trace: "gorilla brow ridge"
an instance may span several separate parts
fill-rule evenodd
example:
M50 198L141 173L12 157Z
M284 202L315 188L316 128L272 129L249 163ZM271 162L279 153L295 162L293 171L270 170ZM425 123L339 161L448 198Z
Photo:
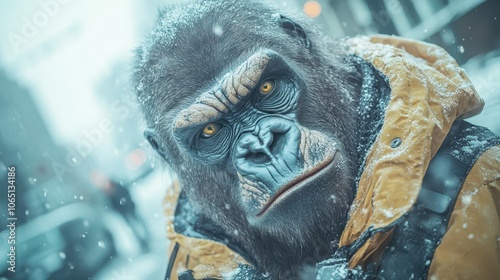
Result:
M238 67L224 76L219 86L202 94L194 103L185 109L179 112L178 116L174 122L174 128L184 128L202 124L221 117L224 115L223 111L220 106L227 108L229 112L238 105L252 90L257 84L254 80L259 80L271 58L270 54L264 51L253 55L244 62ZM221 101L221 98L216 94L220 91L229 104Z

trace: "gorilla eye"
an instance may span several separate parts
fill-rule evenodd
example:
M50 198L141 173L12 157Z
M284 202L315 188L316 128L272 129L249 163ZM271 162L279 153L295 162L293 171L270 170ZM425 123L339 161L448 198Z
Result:
M203 129L201 136L205 138L209 138L216 134L219 130L220 128L220 124L214 123L208 123Z
M262 95L267 95L273 91L275 87L275 81L273 80L268 80L261 83L261 85L259 87L259 93Z

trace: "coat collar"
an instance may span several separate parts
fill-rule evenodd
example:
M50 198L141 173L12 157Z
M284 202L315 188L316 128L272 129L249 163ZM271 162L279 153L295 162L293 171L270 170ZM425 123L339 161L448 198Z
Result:
M350 211L348 221L340 241L339 247L350 245L369 229L378 230L388 228L411 209L417 198L425 172L431 159L442 143L452 124L456 119L468 117L477 114L482 110L483 102L466 76L464 71L448 53L438 46L412 40L391 36L370 36L345 40L352 53L361 57L372 64L388 78L391 89L391 96L385 114L381 130L367 155L363 171L359 179L357 194ZM381 231L367 241L351 260L351 266L356 266L371 255L389 235Z

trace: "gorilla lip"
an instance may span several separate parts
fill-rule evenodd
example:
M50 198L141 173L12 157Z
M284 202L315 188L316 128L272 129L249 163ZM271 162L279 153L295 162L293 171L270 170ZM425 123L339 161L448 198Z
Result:
M281 187L268 201L261 210L256 216L259 217L263 216L273 205L279 199L295 189L299 188L304 185L305 181L307 181L314 177L323 170L327 168L334 160L336 152L332 156L327 158L316 167L292 180L286 184Z

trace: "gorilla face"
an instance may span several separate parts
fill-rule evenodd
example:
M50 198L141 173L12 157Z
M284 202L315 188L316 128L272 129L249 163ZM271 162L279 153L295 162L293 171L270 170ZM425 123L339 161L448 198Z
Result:
M214 222L232 236L254 261L253 265L277 278L292 279L295 272L307 259L317 261L328 257L345 224L348 210L354 195L357 138L356 125L357 120L356 107L359 89L359 74L345 54L339 43L327 41L321 36L262 4L244 1L204 1L179 11L168 11L161 15L157 28L139 53L134 72L134 80L138 97L149 126L145 136L177 175L183 189L198 212ZM328 251L318 255L318 248Z
M306 90L306 84L278 53L271 50L261 50L252 55L236 68L215 82L215 87L201 94L197 100L178 113L173 122L173 133L176 143L200 163L209 166L230 166L227 171L239 179L237 187L231 190L232 194L239 206L246 214L246 218L251 225L270 230L275 227L284 227L287 221L301 219L308 211L296 211L320 204L334 203L330 196L334 194L329 189L336 178L344 176L341 172L342 162L334 160L339 146L334 136L302 126L296 120L299 96Z

